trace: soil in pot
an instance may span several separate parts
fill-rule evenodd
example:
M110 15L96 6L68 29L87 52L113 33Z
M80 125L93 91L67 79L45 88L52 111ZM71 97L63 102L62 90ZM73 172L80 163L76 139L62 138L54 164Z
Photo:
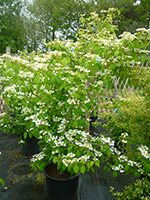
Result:
M64 179L70 177L71 177L70 173L69 173L66 171L65 170L62 174L60 170L57 170L57 165L53 163L52 163L46 167L45 170L48 175L52 177L60 179Z

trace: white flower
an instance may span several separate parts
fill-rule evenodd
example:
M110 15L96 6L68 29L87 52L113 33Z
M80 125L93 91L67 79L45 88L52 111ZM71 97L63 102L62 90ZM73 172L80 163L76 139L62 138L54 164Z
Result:
M136 31L141 32L145 32L149 33L150 31L150 29L141 28L137 28L139 29L136 29Z
M19 144L23 144L26 143L22 140L21 140L17 143Z
M70 164L71 160L63 159L62 161L65 166L68 167L68 164Z
M150 159L150 153L148 153L148 149L149 150L147 146L144 146L142 145L137 149L140 150L141 153L145 158Z
M118 156L118 160L121 162L128 161L128 160L127 156L123 155L122 154L119 158Z
M40 161L42 159L46 156L42 150L39 154L34 154L32 157L31 162L34 162L38 160Z
M123 165L119 164L118 166L112 166L112 169L116 171L120 171L120 173L123 173L124 172L124 168Z
M59 122L62 118L55 116L57 117L53 117L53 121L55 122Z
M70 157L71 158L75 157L75 154L71 152L72 153L68 153L66 156L66 157Z
M52 154L57 154L58 152L58 150L54 150L56 151L52 151Z
M123 34L122 34L118 37L122 37L122 39L128 40L132 40L131 41L135 39L137 39L137 37L133 34L132 34L129 32L124 31Z
M126 137L128 136L128 133L121 133L121 136Z

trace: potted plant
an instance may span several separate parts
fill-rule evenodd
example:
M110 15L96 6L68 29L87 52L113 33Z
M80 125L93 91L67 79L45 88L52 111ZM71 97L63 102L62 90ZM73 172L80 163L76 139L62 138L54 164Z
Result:
M32 109L27 109L26 106L26 102L24 101L24 97L25 95L28 99L27 93L25 93L25 88L26 86L22 84L22 81L19 76L17 76L19 71L17 70L21 69L20 65L16 63L16 66L14 61L11 63L12 62L7 61L5 64L4 60L2 63L1 61L1 76L2 74L1 80L2 90L3 100L4 98L6 105L7 103L7 109L0 121L1 130L5 132L6 133L17 133L18 135L18 143L20 144L21 150L24 155L29 155L29 156L39 152L40 151L40 147L37 143L39 140L39 133L35 132L30 133L29 126L31 130L31 122L26 123L25 118L29 116L31 112L35 112L30 110ZM6 59L11 60L11 56L7 55L6 54ZM12 63L13 63L14 64L16 68L12 68ZM34 125L32 122L32 129L34 129Z
M137 56L141 57L146 60L146 53L139 48L146 48L148 37L148 32L134 34L128 33L124 33L119 40L115 33L116 28L113 24L113 17L118 10L111 8L107 11L102 11L102 15L99 19L98 14L92 13L90 17L86 19L82 15L81 20L83 24L83 28L79 29L77 36L77 42L55 40L47 44L49 50L47 53L39 54L36 52L22 57L16 58L11 57L9 62L11 67L10 72L5 74L5 80L13 76L20 90L23 94L23 100L21 104L21 113L24 108L30 111L24 119L25 124L29 125L26 131L30 131L30 134L37 134L40 139L41 151L39 154L35 154L31 160L31 167L35 170L37 169L44 170L47 175L50 161L52 166L57 168L59 175L67 174L66 180L73 179L68 177L68 172L70 177L90 170L95 171L95 166L100 167L100 161L107 162L111 157L115 165L109 164L115 170L112 175L116 176L116 166L120 157L119 151L113 147L115 143L109 138L102 135L98 137L91 136L89 132L90 118L91 113L95 116L99 106L97 102L99 95L103 95L104 86L108 83L108 89L113 86L112 81L115 76L119 76L123 79L135 77L131 72L133 63L137 63ZM61 193L62 198L67 199L66 194ZM97 60L101 61L101 71ZM74 196L68 198L75 199L76 195L74 191ZM57 189L55 193L59 193L58 188Z

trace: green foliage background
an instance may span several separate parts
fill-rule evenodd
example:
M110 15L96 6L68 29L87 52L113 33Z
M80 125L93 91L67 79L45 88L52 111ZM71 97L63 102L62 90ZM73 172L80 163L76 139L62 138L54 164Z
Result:
M101 15L100 10L105 10L111 7L118 8L122 14L115 19L114 23L118 28L117 34L119 35L125 31L135 32L136 28L142 27L149 28L150 16L150 7L149 0L142 0L140 4L135 6L132 1L128 0L119 0L121 1L113 0L91 0L87 1L83 0L42 0L33 0L33 3L29 3L28 1L14 0L1 0L0 3L0 53L6 53L6 46L10 46L12 53L16 53L18 49L19 50L25 49L30 52L39 48L45 51L46 48L42 41L44 39L48 42L56 38L63 39L71 39L76 40L75 35L79 29L80 23L81 14L85 14L87 18L91 12L95 11L100 17Z

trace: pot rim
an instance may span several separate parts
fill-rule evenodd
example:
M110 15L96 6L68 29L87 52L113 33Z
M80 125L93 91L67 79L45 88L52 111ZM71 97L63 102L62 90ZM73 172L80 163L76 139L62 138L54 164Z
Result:
M76 174L67 178L60 179L58 178L53 177L47 174L45 170L48 165L54 162L50 161L44 168L44 172L45 176L51 179L59 181L65 181L74 179L75 177L79 177L81 174L81 172L78 172L78 174Z

